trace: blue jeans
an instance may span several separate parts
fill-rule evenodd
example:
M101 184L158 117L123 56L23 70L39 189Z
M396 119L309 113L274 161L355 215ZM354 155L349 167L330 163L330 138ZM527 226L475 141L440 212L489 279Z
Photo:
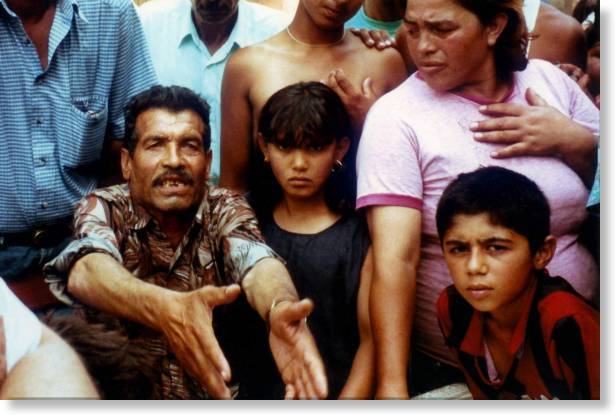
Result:
M47 247L21 246L22 245L5 246L4 241L2 236L0 236L0 275L6 282L16 280L28 270L34 268L42 268L43 265L54 258L67 246L71 239L71 237L66 238L56 245Z

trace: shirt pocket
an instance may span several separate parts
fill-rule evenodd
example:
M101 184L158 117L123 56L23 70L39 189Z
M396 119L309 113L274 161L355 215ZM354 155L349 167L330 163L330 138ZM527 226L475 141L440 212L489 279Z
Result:
M87 96L73 97L68 109L64 127L68 133L59 143L59 156L63 166L73 168L81 167L95 162L99 160L104 142L107 124L108 115L107 98L102 96L93 95Z

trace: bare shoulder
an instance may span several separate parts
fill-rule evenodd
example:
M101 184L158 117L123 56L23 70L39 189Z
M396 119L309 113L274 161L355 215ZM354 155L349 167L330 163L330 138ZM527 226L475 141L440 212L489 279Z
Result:
M269 61L270 56L278 47L280 34L277 34L259 43L242 48L232 54L227 64L228 70L245 72L246 75L262 69Z
M553 62L560 62L571 63L584 68L585 58L585 41L582 26L572 17L560 11L556 8L545 3L541 4L536 26L533 32L534 38L530 47L530 57L544 59Z
M560 36L564 35L573 36L583 35L582 26L573 17L566 14L549 4L542 3L540 7L538 24L540 25L537 29L556 33Z
M358 38L354 36L353 47L357 54L360 54L363 65L373 71L373 76L386 80L386 90L391 89L403 81L408 75L404 61L401 55L396 49L392 47L382 50L378 50L375 48L369 48Z

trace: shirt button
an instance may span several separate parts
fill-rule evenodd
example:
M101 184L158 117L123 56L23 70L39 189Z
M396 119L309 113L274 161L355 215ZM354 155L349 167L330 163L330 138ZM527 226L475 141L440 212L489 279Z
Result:
M44 166L47 162L46 158L45 157L41 157L40 159L39 157L38 164L40 166Z
M43 76L39 76L35 81L35 84L38 85L42 85L44 82L44 78Z
M48 203L46 202L42 202L41 204L41 208L46 209L48 207Z
M41 117L37 117L35 120L35 121L37 125L41 125L43 123L43 119Z

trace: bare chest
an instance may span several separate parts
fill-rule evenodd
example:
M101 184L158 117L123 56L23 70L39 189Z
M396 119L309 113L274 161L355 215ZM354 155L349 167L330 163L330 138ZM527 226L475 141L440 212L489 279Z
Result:
M39 20L27 20L23 21L23 27L29 39L36 48L42 68L46 69L48 65L48 53L49 37L55 14L55 4L52 4L45 12Z
M341 69L351 85L357 92L361 93L361 84L368 77L372 78L374 91L380 96L384 91L384 83L376 79L374 71L370 69L370 65L357 54L345 54L331 57L321 53L298 58L286 57L272 57L265 66L260 69L256 76L249 93L249 97L255 116L259 114L261 109L269 98L280 89L295 83L312 81L328 83L332 70Z

